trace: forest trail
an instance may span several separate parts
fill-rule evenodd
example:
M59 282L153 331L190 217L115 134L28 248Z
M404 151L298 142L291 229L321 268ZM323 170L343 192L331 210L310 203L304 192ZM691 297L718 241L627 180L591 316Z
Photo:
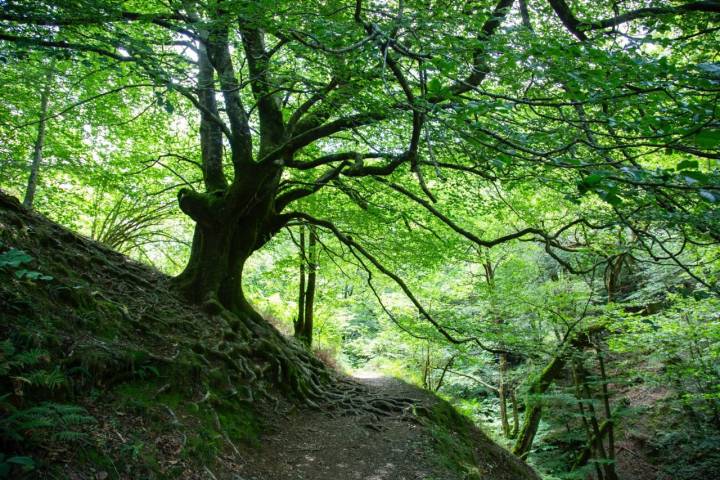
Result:
M287 416L287 423L272 425L261 440L264 446L258 454L248 457L247 470L253 474L244 478L248 480L299 480L303 479L322 480L348 479L379 480L391 479L403 480L451 478L440 474L427 456L432 440L420 425L402 418L398 415L377 419L373 416L341 416L333 417L322 411L297 410ZM368 386L370 390L381 391L386 395L416 398L420 404L422 400L418 390L400 381L390 378L361 378L356 380Z
M466 478L464 474L453 472L442 466L438 451L439 442L434 438L432 426L399 414L378 418L374 416L331 416L327 412L315 410L296 410L284 416L286 421L269 427L260 440L264 447L248 456L239 478L246 480L448 480ZM417 407L431 408L437 402L437 398L418 388L392 377L372 377L363 375L352 379L368 388L368 394L415 400ZM505 462L503 453L497 446L490 455L483 435L478 430L475 445L475 463L488 471L476 473L493 473L492 478L514 478L507 463L518 465L516 461Z

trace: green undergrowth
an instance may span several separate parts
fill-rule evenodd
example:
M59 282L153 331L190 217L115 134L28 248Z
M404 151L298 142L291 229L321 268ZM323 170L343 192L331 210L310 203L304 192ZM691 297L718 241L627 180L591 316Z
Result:
M67 336L53 329L52 322L35 323L27 317L2 334L8 336L1 345L0 380L8 392L0 397L0 435L5 461L0 463L0 478L68 478L66 462L77 472L94 472L104 478L185 478L189 469L215 468L218 457L231 454L237 446L256 447L263 424L254 405L241 399L222 382L217 381L225 372L219 367L201 369L201 361L190 353L169 364L155 360L142 346L107 343L104 347L78 346L70 359L63 356L60 346L66 344ZM27 332L34 330L33 343L29 343Z

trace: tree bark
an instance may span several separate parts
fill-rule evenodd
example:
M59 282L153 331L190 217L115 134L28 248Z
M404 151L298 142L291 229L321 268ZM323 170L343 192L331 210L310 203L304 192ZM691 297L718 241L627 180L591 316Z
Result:
M512 388L510 392L510 397L512 410L513 424L509 439L510 438L513 439L517 437L520 426L519 418L518 407L515 391L515 388Z
M602 396L604 411L606 419L604 423L607 427L607 436L608 440L607 449L608 462L605 467L607 480L617 480L617 474L615 470L615 453L614 426L613 417L610 405L610 396L607 385L608 381L605 366L605 362L603 357L604 353L598 347L596 350L601 376ZM602 434L602 428L600 433Z

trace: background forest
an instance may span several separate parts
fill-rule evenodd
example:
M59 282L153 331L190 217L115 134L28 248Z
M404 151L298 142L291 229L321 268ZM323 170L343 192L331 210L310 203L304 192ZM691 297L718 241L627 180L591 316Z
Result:
M237 182L225 171L220 190L208 180L207 143L197 134L210 128L201 84L203 31L216 25L215 8L226 8L266 33L264 67L253 64L249 33L231 31L227 50L235 62L236 83L253 135L269 136L262 102L271 96L286 124L303 123L292 112L311 113L321 126L364 112L382 112L383 118L347 126L300 146L279 176L278 202L292 202L293 213L246 263L242 278L245 296L261 315L287 336L295 336L335 369L359 376L394 375L439 394L549 479L711 479L720 471L720 164L720 123L718 119L720 20L718 2L612 1L393 1L223 2L11 2L0 0L0 187L50 219L172 276L181 275L190 258L196 220L182 198L228 192ZM208 80L217 93L216 114L235 128L222 70ZM222 139L221 162L228 171L235 164L233 136ZM11 251L0 244L0 269L14 267ZM257 77L270 70L273 76L258 94ZM102 16L123 21L94 24L88 19ZM259 159L267 148L262 142L252 150Z

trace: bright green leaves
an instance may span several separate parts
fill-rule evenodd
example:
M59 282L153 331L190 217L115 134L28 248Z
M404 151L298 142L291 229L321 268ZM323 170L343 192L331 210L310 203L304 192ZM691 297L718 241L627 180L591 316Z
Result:
M689 160L685 159L687 160L683 160L676 166L676 170L680 171L687 170L697 170L699 164L698 161L694 160Z
M619 206L622 202L619 192L618 184L610 178L612 172L602 171L595 171L583 177L577 184L578 191L582 195L590 191L595 192L603 200L613 206Z
M672 169L665 168L647 169L636 167L623 167L618 170L596 170L586 173L576 184L577 190L581 196L589 192L594 192L603 200L614 207L622 204L624 200L637 199L639 189L649 192L659 189L671 189L681 192L692 192L707 202L714 203L720 201L720 193L716 176L710 172L701 171L698 160L683 159Z
M427 85L428 93L432 96L439 96L443 95L447 93L447 89L443 88L442 82L436 77L430 80Z

